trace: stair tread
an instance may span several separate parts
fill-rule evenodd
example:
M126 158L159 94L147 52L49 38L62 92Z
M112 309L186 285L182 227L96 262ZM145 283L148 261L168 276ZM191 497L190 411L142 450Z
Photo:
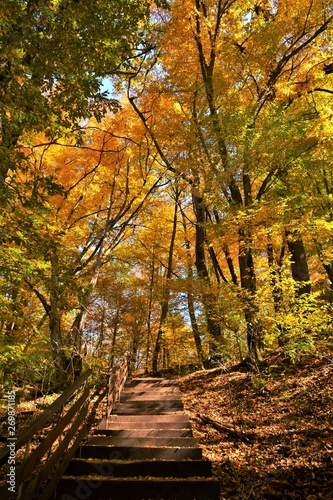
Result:
M60 481L57 494L57 499L62 499L64 494L69 498L87 498L91 497L96 499L115 500L154 500L219 500L220 496L220 489L219 482L214 479L189 479L179 478L167 479L163 478L145 479L126 479L120 480L102 477L92 478L88 476L79 479L67 478Z
M121 422L130 421L137 421L159 422L182 421L189 421L188 415L183 412L178 412L180 413L176 413L169 415L158 415L158 414L150 416L144 415L129 415L123 416L116 413L111 415L107 420L110 422L123 421Z
M85 480L89 480L93 479L94 481L117 482L125 481L132 482L150 482L159 481L182 482L184 481L189 482L201 482L210 483L219 482L216 478L212 477L203 477L197 476L184 478L159 476L151 477L120 477L100 475L93 476L89 475L81 475L73 477L72 475L63 475L61 480L71 480L76 479Z
M98 429L94 431L94 435L100 435L104 434L105 436L120 437L164 437L168 438L175 437L193 437L192 430L190 429L165 429L153 428L143 429L137 428L139 429Z
M114 413L102 419L98 427L79 448L76 458L72 459L59 483L56 498L94 498L104 500L166 500L219 500L219 481L212 476L212 463L202 458L202 450L193 436L189 416L185 413L177 381L160 378L134 378L127 380Z
M156 459L166 458L175 459L202 459L202 449L198 447L188 447L184 448L176 446L154 447L153 446L147 447L106 446L98 445L83 445L78 453L83 458L106 458L111 460L114 459Z
M193 447L197 446L197 442L195 438L191 437L140 437L96 436L92 436L87 439L87 444L93 445L112 446L140 446L144 447L151 446L162 447L166 446L173 447Z

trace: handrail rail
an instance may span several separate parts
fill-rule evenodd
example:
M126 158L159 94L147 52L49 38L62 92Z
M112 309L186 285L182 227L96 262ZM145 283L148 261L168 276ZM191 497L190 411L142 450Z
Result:
M59 472L66 467L87 431L87 425L83 423L88 411L88 404L90 392L87 382L93 370L89 369L85 372L50 405L40 416L35 419L29 427L20 433L15 441L15 453L24 446L26 446L26 458L21 465L15 466L15 493L17 499L30 500L37 495L38 499L46 499L50 498L59 479ZM30 454L30 445L31 439L39 431L55 416L59 412L59 417L54 425L37 447ZM13 457L13 453L7 444L0 452L0 466ZM3 500L13 497L7 483L0 486L0 495ZM46 453L49 453L46 462L41 465L37 476L30 481L31 475ZM63 414L66 403L74 394L78 395L75 401ZM47 479L48 484L43 486L44 491L40 493L40 488ZM84 383L83 391L78 391ZM56 450L53 446L58 440ZM75 442L70 446L74 438ZM27 483L24 488L23 483Z
M15 492L17 500L30 500L34 498L41 500L48 500L53 495L58 482L70 461L75 454L88 430L88 426L85 422L88 411L90 390L88 380L92 372L91 368L84 373L68 388L39 416L35 419L29 427L20 433L15 441L15 453L25 445L25 458L22 464L15 466ZM129 355L127 352L116 364L109 374L107 405L107 414L108 416L120 400L120 394L128 376L129 366ZM52 427L34 450L30 451L31 440L58 412L58 416ZM6 444L0 451L0 467L6 463L12 455L11 449ZM14 497L8 489L8 483L0 485L0 496L2 500ZM68 406L69 398L76 396L72 405ZM38 465L38 475L31 477ZM46 461L41 463L46 454L48 454Z
M120 394L128 376L130 356L128 351L116 364L112 369L109 375L109 385L107 403L107 416L109 416L112 411L120 400Z
M16 449L20 448L26 444L54 415L67 401L74 393L87 379L91 375L92 371L91 368L84 373L68 388L40 415L36 418L28 428L23 430L18 436L15 442ZM7 446L4 446L2 450L0 450L0 466L4 465L10 454Z

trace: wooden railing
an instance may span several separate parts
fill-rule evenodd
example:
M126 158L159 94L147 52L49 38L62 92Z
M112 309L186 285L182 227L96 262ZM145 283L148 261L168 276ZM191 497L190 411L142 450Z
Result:
M117 404L120 400L120 394L123 387L126 381L128 375L129 365L129 355L127 352L116 364L111 371L109 375L109 386L107 402L107 417L114 410Z
M15 443L15 458L7 443L0 451L0 468L6 464L15 463L17 452L24 453L23 462L16 466L14 475L15 491L14 495L10 490L8 482L0 486L0 496L1 500L12 498L19 500L31 500L35 498L39 500L47 500L51 498L61 477L65 471L71 459L73 458L88 430L86 419L88 413L90 397L90 390L89 381L92 370L88 370L84 373L38 417L31 424L27 429L18 434ZM107 416L112 412L120 398L120 393L128 374L129 358L127 354L119 360L109 374L107 405ZM35 443L40 441L39 432L52 424L51 428L37 447ZM36 447L32 450L32 442Z
M40 500L45 500L51 497L57 484L87 431L87 424L83 423L88 411L88 406L90 390L88 381L93 370L89 370L84 373L38 417L34 420L30 427L18 434L15 442L16 457L18 451L25 447L23 463L15 467L15 475L13 475L15 487L15 494L10 491L8 482L0 487L0 498L4 500L8 498L15 498L19 500L31 500L36 497ZM0 452L0 466L13 463L13 451L6 445ZM40 440L38 433L53 421L53 427L36 448L31 451L33 437L35 443Z

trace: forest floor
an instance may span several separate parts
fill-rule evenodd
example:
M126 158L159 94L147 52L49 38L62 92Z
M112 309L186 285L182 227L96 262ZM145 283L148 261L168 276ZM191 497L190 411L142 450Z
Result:
M221 367L197 372L178 378L185 409L190 415L194 434L203 450L204 457L212 461L214 474L221 481L221 500L296 500L333 499L333 346L326 343L318 348L315 353L302 356L300 360L294 363L281 352L268 355L260 364L260 373L246 373L242 365ZM53 394L42 398L23 399L17 406L16 422L18 431L25 427L58 396ZM3 400L0 409L0 446L6 442L6 406ZM103 416L98 411L94 418L96 422Z
M191 418L194 434L204 451L204 457L212 461L215 475L221 480L221 500L295 500L333 499L333 348L326 344L314 354L302 356L300 360L294 363L281 352L269 355L261 364L259 373L243 373L241 367L216 368L187 375L179 379L185 408Z

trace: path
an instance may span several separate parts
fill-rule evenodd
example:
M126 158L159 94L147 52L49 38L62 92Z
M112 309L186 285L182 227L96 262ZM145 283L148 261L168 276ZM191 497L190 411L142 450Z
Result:
M89 500L219 500L219 482L212 478L211 462L202 459L202 451L193 437L188 416L184 412L179 389L176 382L171 380L151 378L135 378L127 381L121 395L121 401L115 413L102 421L99 427L81 448L79 457L72 460L58 486L56 499L65 500L80 499Z

